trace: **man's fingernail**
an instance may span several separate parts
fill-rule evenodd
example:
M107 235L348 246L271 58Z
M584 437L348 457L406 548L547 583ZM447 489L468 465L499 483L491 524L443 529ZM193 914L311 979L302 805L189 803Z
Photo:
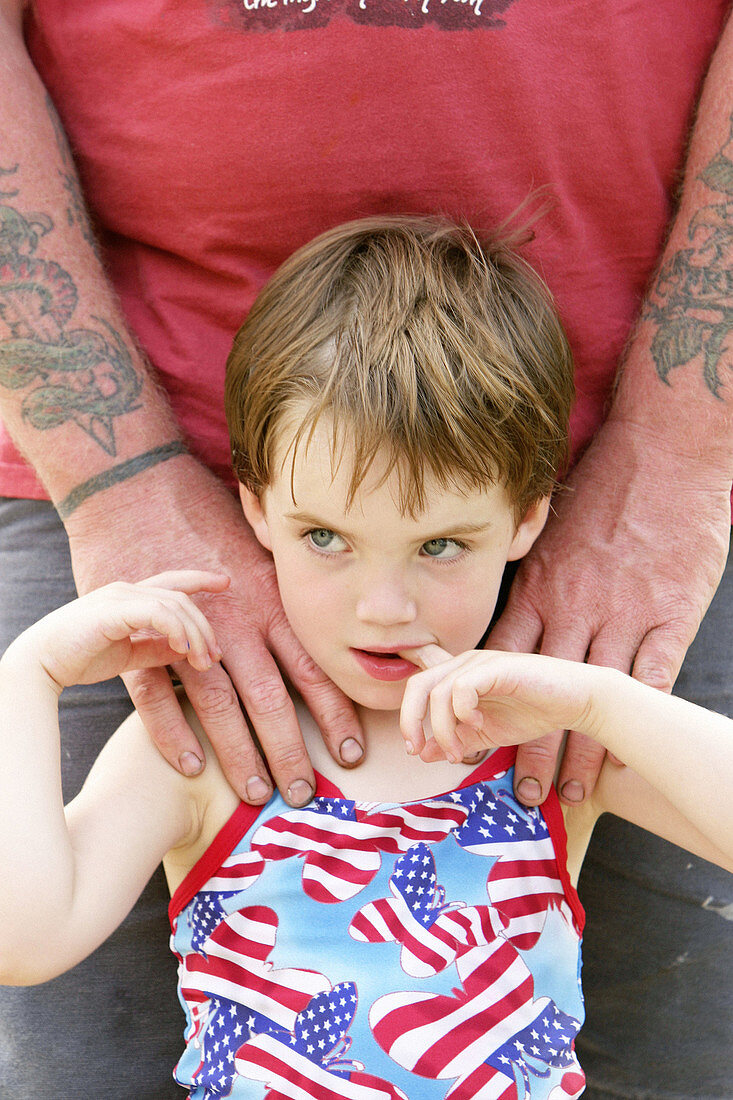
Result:
M179 758L179 767L182 773L187 776L194 776L200 773L203 768L203 761L197 755L189 751L185 751Z
M517 788L517 794L520 800L529 803L534 803L541 799L542 793L541 785L538 780L531 778L522 779Z
M361 760L364 754L363 748L355 738L347 738L341 745L339 751L340 756L343 762L349 764L354 764Z
M265 781L259 776L254 776L246 782L247 802L259 803L270 797L271 789Z
M563 798L570 802L579 803L583 801L585 794L583 785L578 781L571 780L565 783L560 791Z
M304 806L310 801L314 793L312 787L305 780L297 780L288 788L287 797L288 802L295 807Z

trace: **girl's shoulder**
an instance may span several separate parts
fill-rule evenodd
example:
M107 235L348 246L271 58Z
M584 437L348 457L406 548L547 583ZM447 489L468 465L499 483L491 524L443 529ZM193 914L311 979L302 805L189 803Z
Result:
M239 797L229 783L213 748L189 700L181 692L179 699L185 717L200 742L205 758L205 769L195 777L181 777L188 796L193 822L192 830L182 843L171 849L164 857L163 864L171 895L207 850L216 836L240 803Z

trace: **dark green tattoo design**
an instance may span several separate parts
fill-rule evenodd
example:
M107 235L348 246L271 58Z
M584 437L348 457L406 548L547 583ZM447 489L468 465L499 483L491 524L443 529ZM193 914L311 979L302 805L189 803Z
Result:
M111 456L116 455L114 419L137 408L143 383L119 334L101 318L94 318L100 329L74 328L70 325L79 298L73 279L59 264L36 257L39 242L54 229L52 219L43 213L22 213L6 201L17 197L18 190L0 190L0 386L13 390L26 390L21 406L22 419L41 432L72 421ZM18 166L0 170L0 178L15 175Z
M705 384L714 396L721 400L721 370L727 341L733 326L733 174L733 115L730 134L725 144L698 176L719 199L696 212L689 224L688 235L691 247L679 251L661 268L643 318L656 322L657 328L651 347L659 378L669 385L671 371L700 359Z

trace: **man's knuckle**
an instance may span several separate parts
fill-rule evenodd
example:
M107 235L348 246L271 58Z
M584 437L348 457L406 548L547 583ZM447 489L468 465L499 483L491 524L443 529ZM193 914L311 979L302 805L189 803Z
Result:
M142 676L130 683L130 694L136 708L149 714L159 711L172 703L170 693L165 684L154 678Z
M237 697L231 682L216 682L208 684L201 685L197 692L196 701L196 708L199 713L214 718L225 716L235 709L239 710Z
M534 767L543 772L553 768L557 755L557 747L541 744L525 743L521 748L525 771L530 770Z
M288 697L283 682L276 677L272 676L254 679L247 685L246 698L247 709L254 717L266 714L270 715L284 712L288 705Z
M643 666L634 670L634 677L646 685L666 693L671 692L676 678L671 669L661 666Z
M294 683L311 687L318 687L327 683L328 679L326 675L312 659L308 654L303 651L297 654L291 663L291 673Z
M342 728L350 728L353 721L353 707L347 700L338 700L322 709L322 718L324 725L333 730L338 730Z
M598 771L605 750L600 746L574 749L568 763L572 765L572 771L579 773L592 773Z
M246 769L260 762L260 757L248 731L239 729L234 733L229 733L224 730L214 732L211 737L211 742L218 758L225 770L241 768Z
M286 773L299 774L308 766L308 760L302 744L289 742L268 748L267 758L273 770L282 774Z
M184 734L176 725L167 723L160 723L153 725L145 725L150 736L160 753L167 759L173 761L178 757L181 746L185 743Z

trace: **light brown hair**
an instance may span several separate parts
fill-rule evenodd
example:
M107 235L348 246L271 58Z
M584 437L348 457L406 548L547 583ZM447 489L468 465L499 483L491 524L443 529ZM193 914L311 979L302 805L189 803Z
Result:
M259 494L276 472L271 465L285 426L295 431L294 447L307 442L318 420L328 414L335 463L345 437L355 449L349 503L378 452L389 456L384 476L398 470L401 508L413 514L424 508L426 469L443 485L474 487L503 482L519 515L552 489L567 452L568 417L573 396L571 352L547 288L531 267L500 239L479 239L470 228L435 217L376 217L349 223L324 233L289 257L261 292L236 337L227 364L225 403L235 472L242 483ZM295 407L306 412L293 426Z

